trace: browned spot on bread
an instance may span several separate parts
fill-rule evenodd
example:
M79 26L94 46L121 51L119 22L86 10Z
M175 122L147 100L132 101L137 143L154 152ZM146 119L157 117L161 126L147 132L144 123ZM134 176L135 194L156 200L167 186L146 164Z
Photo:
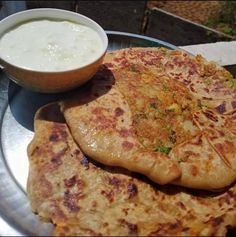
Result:
M115 116L118 117L124 114L124 110L119 107L118 106L115 110Z
M92 207L95 208L97 207L97 203L94 199L92 202Z
M59 139L59 135L57 134L51 134L49 138L50 141L57 141Z
M62 222L62 220L65 221L68 219L65 214L61 209L58 204L55 200L53 200L50 206L51 206L53 217L56 219L60 219Z
M181 230L184 232L186 232L190 230L190 228L188 227L186 227Z
M196 176L198 173L198 168L197 167L192 165L191 168L191 170L190 171L193 176Z
M195 139L194 138L192 143L193 145L197 145L197 146L202 144L202 137L201 136L197 136ZM195 153L190 151L189 150L189 154L194 155L193 153Z
M129 209L130 208L123 208L122 210L125 214L127 217Z
M208 220L210 221L205 222L211 224L212 227L215 228L219 226L224 220L222 216L218 216L220 217L212 217Z
M191 91L194 92L196 92L192 84L189 85Z
M123 137L127 137L131 135L132 135L132 131L129 129L125 129L123 128L118 131L122 138Z
M166 235L167 232L169 236L170 235L176 235L176 233L180 233L181 232L183 228L183 224L182 223L180 220L176 220L176 222L172 223L160 223L158 226L157 230L156 230L152 232L151 232L149 236L162 236Z
M214 100L210 97L207 97L203 96L202 98L205 100L212 101L210 100Z
M60 156L55 155L51 160L51 161L54 165L56 167L60 166L62 163L61 158L60 160Z
M132 149L134 146L134 144L128 141L125 141L122 143L122 147L125 148L123 149L127 151Z
M80 153L80 150L76 149L74 152L74 153L76 156L80 155L81 151Z
M98 128L104 130L102 129L112 128L110 127L115 127L114 122L113 120L108 118L103 115L97 115L95 120L94 122L98 124Z
M74 186L76 183L76 175L72 176L71 178L67 179L64 180L64 184L66 188L70 188Z
M110 225L106 222L101 225L105 228L109 226Z
M135 224L128 223L127 226L129 230L129 234L132 235L136 235L138 231L138 226Z
M104 197L105 196L110 203L114 201L114 192L112 190L108 191L102 190L101 193Z
M115 177L109 177L108 180L109 184L115 186L116 189L118 189L121 183L121 180Z
M81 179L77 179L76 184L78 188L78 189L80 193L85 186L85 182Z
M226 111L225 104L226 103L224 103L220 104L220 105L216 107L216 110L221 114L222 114Z
M184 204L180 201L176 203L178 207L179 206L181 209L186 210L186 208Z
M52 134L49 136L49 140L53 142L55 142L59 140L65 140L68 136L67 132L63 129L65 129L63 125L63 124L58 123L54 123L53 126L52 130Z
M192 210L188 210L186 216L184 217L190 220L194 219L195 217L193 213L192 214L193 211ZM193 195L192 197L194 197Z
M41 188L40 192L41 192L42 197L47 198L51 196L52 195L53 187L51 183L49 182L45 176L46 175L42 175L39 180L38 182L40 183Z
M79 197L77 195L75 196L74 194L70 194L70 192L68 189L66 192L65 190L64 197L64 201L63 203L66 208L67 206L67 209L71 212L78 212L80 209L81 208L77 205L76 200L78 200Z
M183 81L184 85L188 85L192 82L190 80L186 80L186 79Z
M68 149L68 147L65 148L61 151L55 154L53 153L51 160L51 161L55 167L57 167L61 165L62 164L62 160L61 159L65 154Z
M229 152L232 151L234 148L234 143L228 140L225 140L225 146L228 152L229 150ZM223 132L223 134L224 134L224 133ZM223 136L223 135L222 134L222 136Z
M217 130L217 132L219 135L219 137L224 137L225 135L225 133L221 130Z
M129 234L132 235L137 235L138 233L138 226L135 224L130 223L128 222L124 219L118 219L118 221L121 225L126 227L127 229L128 227Z
M129 183L127 189L129 197L130 198L134 197L136 194L137 196L138 190L137 186L133 183Z
M89 162L86 156L85 157L84 155L82 160L80 160L80 164L82 165L87 169L89 169Z
M223 143L216 143L215 146L218 151L222 154L226 153L223 151L229 151L233 148L230 146L226 143L222 144Z
M199 154L194 152L195 151L185 151L184 153L184 157L180 159L182 160L185 161L191 156L192 157L198 157Z
M172 230L176 229L182 226L182 224L180 220L177 220L176 222L169 225L169 229Z
M38 146L34 146L36 147L32 150L30 155L31 157L36 156L40 156L41 150Z
M106 109L102 107L97 107L93 109L92 112L93 114L98 115L105 111L106 111Z
M61 137L61 138L66 139L68 135L66 131L62 130L60 130L59 133Z
M232 101L231 104L234 109L236 108L236 101Z
M206 117L211 120L215 122L218 122L218 118L210 111L208 110L203 112Z

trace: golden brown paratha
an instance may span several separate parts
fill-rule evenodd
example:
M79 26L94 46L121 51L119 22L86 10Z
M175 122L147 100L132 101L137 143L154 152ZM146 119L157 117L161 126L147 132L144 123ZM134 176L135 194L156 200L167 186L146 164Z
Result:
M206 192L190 192L183 188L175 186L157 186L146 181L141 177L134 177L132 173L115 168L110 168L106 166L99 166L91 160L85 157L73 139L61 113L58 104L51 104L40 109L35 115L35 135L28 148L28 153L30 166L27 190L33 212L37 213L43 220L50 221L56 226L52 235L63 236L94 236L98 235L111 236L127 236L131 235L140 236L225 236L227 229L236 225L236 187L234 186L221 193L214 194Z
M229 123L232 119L233 107L223 111L213 105L224 103L223 100L233 101L236 91L233 85L228 89L224 76L228 77L228 82L233 80L232 76L223 69L206 62L200 57L190 56L181 51L151 48L133 48L116 51L105 60L105 64L91 81L89 90L82 94L61 103L62 110L73 136L85 154L89 155L94 159L107 165L120 166L143 174L159 184L172 183L192 188L212 190L222 188L232 184L236 177L236 161L235 150L236 142L229 126L224 137L220 134L224 129L224 125L214 124L214 116L219 116L223 124ZM207 83L208 79L212 83ZM178 166L173 162L178 162Z
M130 48L120 50L113 53L106 58L105 62L109 69L113 70L118 69L123 69L128 67L133 68L139 68L141 67L152 71L156 74L164 74L176 81L183 83L196 97L201 99L201 105L206 107L215 108L220 113L230 113L236 109L236 82L232 75L226 70L213 62L208 62L200 55L192 56L181 50L170 50L163 48Z
M142 146L138 140L132 126L132 115L128 105L119 91L111 88L107 93L83 105L74 104L74 101L70 102L64 104L63 108L66 107L65 115L73 135L76 140L84 152L89 156L103 163L108 165L125 167L132 171L135 171L144 174L157 183L165 184L179 177L180 173L177 163L171 161L167 155L158 153L153 151L149 151Z

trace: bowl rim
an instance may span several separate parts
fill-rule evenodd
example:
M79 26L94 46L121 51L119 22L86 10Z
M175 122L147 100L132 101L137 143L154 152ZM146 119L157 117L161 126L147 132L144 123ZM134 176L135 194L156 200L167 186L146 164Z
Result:
M108 47L108 39L107 34L105 31L97 22L90 18L82 14L75 12L67 10L55 8L33 8L35 9L30 9L21 11L10 15L4 18L0 21L0 25L5 22L6 22L10 19L14 18L29 12L52 12L50 11L58 12L62 12L68 14L73 15L77 17L82 18L96 26L97 29L102 33L103 37L99 36L104 44L102 52L94 59L90 62L82 66L73 68L72 69L55 71L43 71L31 69L19 66L12 63L7 60L3 59L0 55L0 68L4 70L6 68L3 64L7 64L19 70L22 70L33 73L49 74L66 73L71 73L78 70L83 69L93 64L97 61L104 56L107 51ZM6 32L11 29L18 25L23 24L26 22L33 21L38 19L42 19L45 17L41 17L32 15L32 18L29 18L24 20L20 22L17 22L6 30ZM48 19L65 20L67 19L59 16L57 17L59 18L52 17L49 14Z

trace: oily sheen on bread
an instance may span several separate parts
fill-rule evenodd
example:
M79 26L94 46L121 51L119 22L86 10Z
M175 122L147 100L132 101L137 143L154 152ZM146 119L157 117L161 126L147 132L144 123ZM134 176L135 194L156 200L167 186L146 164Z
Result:
M72 101L72 105L69 103L63 103L62 110L66 107L64 114L72 132L73 136L85 153L89 156L103 163L108 165L125 167L130 170L144 174L154 181L158 183L164 184L174 180L181 174L176 161L171 161L167 155L158 153L153 151L149 151L142 146L138 140L136 135L132 127L132 115L128 105L119 91L111 88L106 94L92 100L88 103L83 105L77 104L76 106L77 96L76 101Z
M227 125L233 121L234 106L236 90L233 77L225 70L213 64L207 62L200 56L193 57L182 51L152 48L132 48L115 51L105 59L105 63L94 77L88 86L86 92L63 101L60 104L67 123L75 140L85 154L106 165L119 166L145 175L159 184L171 183L192 188L211 190L218 190L230 185L236 180L235 164L236 160L235 152L236 142L232 126Z
M137 177L129 171L103 165L97 163L84 155L74 140L60 110L59 104L55 103L41 108L36 114L34 123L35 129L35 135L28 147L29 167L29 175L27 187L27 192L33 212L37 213L43 220L52 222L55 226L52 235L63 236L139 236L225 236L228 228L236 226L236 187L232 186L223 192L214 194L200 191L190 191L180 187L168 185L158 186L142 177Z

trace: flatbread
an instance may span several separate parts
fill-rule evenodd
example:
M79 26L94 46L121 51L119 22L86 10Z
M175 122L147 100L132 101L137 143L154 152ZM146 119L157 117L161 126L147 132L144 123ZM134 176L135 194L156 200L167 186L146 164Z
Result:
M123 69L127 67L136 68L142 67L152 71L156 74L164 74L176 81L183 83L190 91L193 95L201 99L202 106L216 109L219 113L230 113L236 109L236 82L231 74L226 70L213 62L207 62L201 55L193 56L190 55L184 51L180 50L170 50L163 48L131 48L127 49L123 49L116 52L106 58L105 63L110 70Z
M225 70L204 61L200 56L194 57L180 51L154 48L130 48L116 51L107 57L104 64L92 80L85 94L81 94L60 103L61 109L74 138L85 154L106 165L119 166L145 175L159 184L171 183L192 188L212 190L220 189L230 185L236 180L235 164L236 160L235 151L236 141L232 132L232 126L228 128L224 141L221 133L226 125L212 124L213 116L219 116L222 124L231 124L232 116L235 110L231 107L224 111L214 106L226 99L231 102L234 98L235 88L225 86L225 76L231 77ZM208 90L207 80L213 81Z
M108 165L125 167L132 171L135 171L144 174L157 183L165 184L174 180L181 175L177 163L171 161L167 155L149 151L142 146L138 140L136 135L132 127L132 123L131 112L128 105L119 91L111 88L107 93L97 98L92 100L85 104L81 104L81 101L77 99L62 103L62 108L75 140L77 141L85 154L103 163Z
M106 166L102 166L85 156L73 139L60 111L59 105L55 103L43 107L35 115L35 135L28 147L29 167L29 175L27 187L27 191L33 212L37 213L43 220L52 222L55 226L52 235L61 236L95 236L99 235L110 236L128 236L132 235L139 236L172 236L225 236L228 228L236 226L236 187L234 186L221 193L214 194L206 192L190 192L183 188L172 186L157 186L153 183L150 183L142 177L136 177L128 171Z
M196 122L201 129L202 130L206 130L208 139L209 142L216 152L221 156L223 161L236 173L236 134L234 134L235 128L233 124L234 120L232 116L225 116L217 113L213 110L204 110L193 115Z
M170 154L170 157L178 161L182 171L182 176L177 180L173 182L179 185L192 188L192 187L200 189L215 190L225 187L234 182L235 178L235 170L224 160L222 160L222 154L219 154L214 148L209 141L208 134L203 132L198 135L190 140L188 140L175 148L174 148Z

